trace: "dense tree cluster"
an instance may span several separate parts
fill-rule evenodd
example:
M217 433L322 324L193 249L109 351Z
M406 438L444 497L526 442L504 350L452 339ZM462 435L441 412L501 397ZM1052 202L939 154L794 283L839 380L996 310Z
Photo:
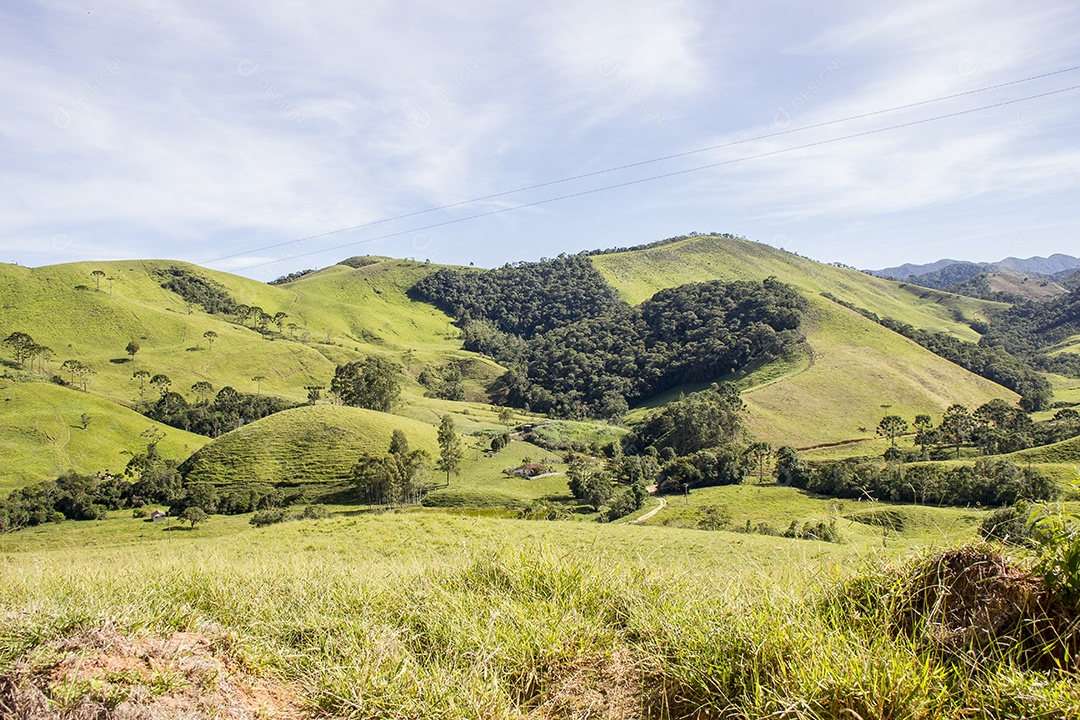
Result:
M1010 505L1021 499L1039 501L1053 499L1058 491L1053 481L1037 469L1019 467L1001 458L981 458L973 464L948 466L929 464L901 465L887 465L849 460L827 463L813 469L805 468L790 474L792 460L788 460L784 469L777 468L778 477L786 472L791 485L821 495L840 498L962 506L978 505L996 507Z
M466 399L465 389L462 383L463 375L460 365L452 362L442 366L428 366L420 373L418 380L426 389L424 396L456 401L462 401Z
M492 356L510 370L501 380L507 403L564 417L620 417L629 405L683 384L707 381L741 369L756 360L776 357L804 339L799 329L806 302L792 287L771 278L759 283L746 281L694 283L662 291L635 308L618 301L614 291L582 256L507 267L488 273L439 271L417 285L416 292L454 315L461 322L465 348Z
M652 457L629 457L620 454L603 461L588 456L571 453L567 473L569 489L574 497L600 513L602 520L609 521L625 516L641 508L649 494L645 486L656 478L660 467Z
M650 414L626 437L625 444L630 451L642 452L652 448L659 451L669 448L674 456L685 456L707 449L736 443L742 430L746 409L735 386L729 383L712 384L709 389L683 397Z
M232 314L236 312L237 304L228 294L222 285L182 268L172 267L155 271L163 280L161 286L177 294L189 304L198 304L209 314Z
M16 530L25 527L66 520L91 520L103 518L107 511L130 507L140 507L148 503L169 504L182 495L182 480L176 462L162 457L156 446L163 435L154 428L143 434L148 440L147 451L133 454L121 476L108 473L100 475L86 475L70 471L53 481L47 481L16 490L0 503L0 532Z
M401 392L401 367L389 360L376 356L369 356L361 361L356 361L337 366L330 387L331 391L343 404L388 413Z
M126 496L130 498L131 486L127 481L111 477L106 480L96 477L69 472L53 481L43 482L16 490L0 503L0 533L67 519L80 520L90 520L102 518L107 511L122 508Z
M885 317L880 317L871 311L840 300L828 293L824 293L825 297L853 310L912 340L928 350L976 374L1012 390L1021 396L1024 409L1030 411L1040 410L1048 407L1053 390L1047 380L1025 360L1016 356L1003 348L992 346L986 342L986 337L978 344L962 340L946 333L926 331L900 321Z
M617 294L585 257L561 255L557 258L533 263L520 263L485 272L450 269L442 269L420 280L411 291L421 299L437 306L464 324L472 320L488 320L500 331L526 339L578 321L603 315L620 304Z
M658 490L663 493L676 493L688 489L741 483L749 468L747 454L738 446L731 443L720 446L699 450L689 455L678 457L664 465L659 477Z
M411 450L406 437L401 430L394 430L388 453L381 455L363 453L352 470L352 479L358 493L370 504L394 505L419 504L422 499L425 483L428 478L431 459L427 452L420 450Z
M156 383L162 391L157 401L144 403L139 408L140 412L150 418L176 428L211 437L216 437L256 420L298 406L278 397L241 393L228 386L221 389L211 402L207 394L213 389L207 384L196 383L193 389L202 396L195 403L189 403L183 395L167 389L167 385Z

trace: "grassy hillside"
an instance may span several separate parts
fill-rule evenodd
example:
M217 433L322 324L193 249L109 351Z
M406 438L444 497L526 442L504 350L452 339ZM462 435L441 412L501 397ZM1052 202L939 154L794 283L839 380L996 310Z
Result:
M434 455L437 451L435 426L417 421L364 409L326 405L299 408L272 415L215 439L191 458L188 481L220 484L256 482L294 484L319 483L346 479L361 453L367 452L381 454L387 451L393 431L399 429L405 432L413 449L423 449Z
M157 394L131 378L134 370L169 374L173 389L193 400L192 383L206 380L217 390L228 384L241 391L273 394L299 403L306 399L305 385L328 385L335 365L375 352L405 365L407 384L397 415L431 425L445 412L456 413L464 433L497 427L493 413L478 402L503 369L487 359L461 349L457 330L444 313L409 298L406 290L437 266L380 258L363 267L333 266L278 287L178 262L158 260L68 264L31 269L0 264L0 336L22 330L53 350L49 366L55 373L65 359L75 359L93 368L89 394L126 406ZM721 238L696 238L653 249L592 257L594 264L628 301L637 303L660 289L694 280L779 278L800 288L812 301L807 326L811 351L791 360L768 363L737 379L751 408L750 427L773 444L805 445L870 436L882 414L939 414L951 401L976 406L996 396L1015 400L1015 395L937 358L914 344L821 297L825 291L885 316L970 339L977 337L965 322L992 304L824 265L759 244ZM209 314L162 287L158 272L176 267L218 283L238 303L287 314L285 329L269 338L230 318ZM415 379L427 365L458 365L470 403L456 403L426 398ZM48 441L26 434L11 438L24 458L49 453ZM304 464L285 469L247 468L246 473L270 472L276 478L315 471ZM132 339L141 346L133 361L123 350ZM28 471L19 482L38 475L41 470ZM217 333L212 344L204 335Z
M413 350L413 363L476 356L460 351L450 319L430 306L409 301L404 291L433 268L419 263L389 260L359 269L336 266L283 287L271 285L174 261L133 261L65 264L31 269L0 264L0 335L22 330L53 350L53 369L66 359L78 359L94 370L91 392L125 404L138 399L139 385L130 379L134 369L167 373L173 381L172 390L191 395L189 388L196 381L209 381L216 389L228 384L243 392L263 391L300 402L306 398L305 385L329 383L335 364L369 353L387 354L400 362L402 353ZM266 313L287 312L287 322L296 325L272 340L221 315L206 314L199 306L190 307L176 294L160 287L161 279L154 273L174 266L220 283L232 298L242 304L261 307ZM141 347L133 362L123 348L134 339ZM99 290L91 271L105 272ZM203 335L209 330L218 334L212 346Z
M899 414L910 419L922 412L938 417L949 404L959 402L974 407L998 396L1015 402L1017 395L936 356L903 337L819 295L824 291L883 315L929 329L948 332L968 340L979 338L963 321L985 311L991 303L891 281L816 262L760 244L725 238L692 238L654 249L593 256L593 263L629 302L638 302L662 288L689 282L718 278L726 280L760 280L772 275L801 289L811 302L806 329L811 355L785 363L773 363L748 376L734 379L747 389L742 396L750 408L749 426L756 435L773 443L801 446L873 436L877 423L885 414Z
M307 399L306 385L328 386L336 365L371 353L386 356L406 367L406 391L400 411L424 415L423 422L436 423L443 413L483 407L422 398L424 389L414 380L427 364L456 363L462 371L465 390L471 400L486 400L485 389L502 371L494 362L463 350L448 317L427 304L411 302L405 291L434 267L409 261L383 260L361 268L334 266L286 285L273 286L179 262L154 260L81 263L32 268L0 264L0 338L19 330L53 351L44 368L70 379L59 367L67 358L80 361L94 370L84 393L69 391L75 419L83 413L82 404L91 403L90 415L126 414L127 423L114 424L113 439L94 452L77 451L71 460L55 447L71 441L30 431L21 418L8 414L5 444L20 469L5 476L11 487L49 478L57 467L74 466L90 472L118 466L112 447L138 445L140 428L130 433L137 414L118 406L158 397L156 390L131 378L135 370L167 374L172 381L171 390L196 400L190 386L199 381L209 381L216 392L227 384L243 392L271 394L299 403ZM286 326L271 339L220 314L209 314L162 287L158 271L176 267L220 284L237 303L261 307L266 313L287 312ZM23 404L43 407L50 418L59 387L44 383L28 383L21 394ZM26 379L43 378L44 373L8 364L8 372ZM130 340L141 346L133 359L124 352ZM189 453L208 441L189 442ZM217 334L212 344L204 335L209 331Z
M160 425L130 410L84 392L40 382L15 382L0 378L0 498L18 487L56 477L69 469L84 473L123 470L130 458L129 453L145 451L147 442L139 435L154 425L166 432L158 447L166 457L182 460L208 442L208 438ZM84 429L82 421L84 414L90 419Z
M1048 354L1052 356L1064 353L1080 354L1080 335L1074 335L1053 347Z
M860 272L821 263L759 243L729 238L697 237L650 249L600 255L592 257L593 264L620 292L627 301L636 304L646 299L660 289L685 283L712 280L761 280L770 276L799 287L804 293L814 295L827 292L881 315L906 322L920 328L951 333L963 339L975 341L979 337L966 323L989 308L1004 305L883 279Z

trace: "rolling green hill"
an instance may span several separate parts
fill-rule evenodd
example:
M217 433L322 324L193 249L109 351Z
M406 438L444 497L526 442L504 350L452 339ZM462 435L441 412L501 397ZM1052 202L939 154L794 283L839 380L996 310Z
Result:
M750 409L749 427L755 434L775 444L802 446L872 436L879 419L886 414L900 414L910 419L921 412L937 416L954 401L974 407L998 396L1015 402L1016 394L944 360L899 335L821 296L824 291L872 311L924 328L951 333L968 341L979 337L965 322L995 304L911 285L884 280L859 272L816 262L765 245L731 238L696 237L654 248L593 256L594 265L628 302L638 302L661 289L689 282L710 280L761 280L771 275L800 289L812 303L806 330L811 354L796 361L773 363L738 381L746 388L743 397Z
M305 385L327 385L336 364L370 353L398 356L411 349L416 362L475 357L461 351L448 317L429 306L410 301L404 292L431 267L407 261L386 261L358 269L335 266L291 284L274 286L173 261L127 261L103 263L78 263L30 269L0 264L0 333L27 332L39 343L52 348L54 371L64 359L78 359L95 371L90 391L120 403L131 403L139 398L139 385L130 379L135 368L169 374L175 390L187 395L193 382L209 381L216 389L228 384L243 392L267 392L298 402L306 399ZM190 307L176 294L163 288L156 271L178 268L220 283L233 300L271 313L284 312L295 326L270 341L250 327L231 322L232 318L207 314L198 306ZM133 362L123 350L132 339L141 346ZM91 273L97 269L105 273L98 290ZM210 330L218 335L212 345L203 335Z
M217 438L191 457L187 464L188 481L221 484L254 482L292 484L320 483L347 479L360 454L367 452L381 454L387 451L393 431L399 429L405 432L413 449L422 449L436 455L436 427L418 421L363 409L339 406L321 405L293 409L267 417Z
M117 414L142 421L126 407L157 394L131 377L134 370L168 374L174 390L194 400L193 384L205 380L217 391L227 384L242 392L271 394L295 402L306 401L306 385L328 386L336 365L373 353L390 358L406 367L406 388L395 414L430 430L444 412L456 413L463 432L496 427L494 415L481 404L503 369L491 360L462 349L458 330L445 313L409 297L408 289L438 266L400 260L371 258L362 266L335 265L282 285L270 285L184 263L162 260L75 263L34 269L0 264L0 337L21 330L52 350L44 369L57 373L65 359L79 360L94 371L79 401L108 402L88 414ZM652 248L592 256L591 262L628 302L638 303L661 289L693 281L778 278L795 286L811 300L807 320L808 350L796 358L768 363L734 379L744 387L752 432L776 444L808 445L871 436L883 414L938 414L953 401L975 406L995 397L1015 400L1013 393L967 372L821 295L826 292L887 317L972 340L978 337L968 324L996 304L891 281L820 263L756 243L731 238L697 237ZM208 313L161 286L161 274L174 268L214 282L237 303L288 314L282 326L265 335L229 316ZM238 478L247 452L258 462L245 472L284 480L299 475L337 476L344 461L330 460L331 471L315 471L309 461L273 465L254 450L241 452L234 437L214 445L229 449L229 460L200 471L208 478ZM468 404L423 398L425 389L416 380L425 367L452 364L461 370ZM48 457L56 441L40 435L9 432L10 457ZM45 479L67 461L60 457L50 461L18 461L22 470L13 484ZM270 445L280 445L290 432L303 432L280 419L266 426ZM74 464L89 471L114 466L90 453ZM42 383L28 383L21 394L54 393L61 389ZM141 346L133 359L124 352L130 340ZM369 440L377 437L351 425L348 431ZM261 426L257 422L236 436L245 437ZM135 430L123 446L138 445ZM51 407L48 395L32 402ZM9 368L23 378L31 371ZM356 440L349 453L368 441ZM23 423L11 415L11 428Z
M115 473L124 469L132 453L146 451L146 441L140 435L151 427L157 427L167 433L158 446L165 457L182 460L208 442L209 438L162 426L133 411L87 393L42 382L14 382L0 378L0 496L25 485L54 478L70 469L86 474L110 470ZM84 429L82 419L85 413L89 421Z
M77 360L93 369L84 394L37 381L21 385L20 403L36 409L28 416L5 413L7 457L19 458L1 472L11 487L47 479L70 466L89 473L119 466L112 448L138 449L140 433L153 423L128 409L142 399L156 399L157 391L131 377L136 370L169 375L172 390L194 400L193 383L210 382L215 392L228 384L242 392L272 394L298 403L307 400L306 385L328 386L336 365L371 353L386 356L407 367L404 412L420 412L411 406L417 401L425 408L423 421L437 423L442 413L471 406L422 398L424 389L414 380L427 365L454 362L460 367L468 400L486 400L486 388L503 370L488 359L462 350L449 318L431 306L409 300L406 290L434 267L409 261L381 260L360 268L333 266L286 285L274 286L180 262L150 260L80 263L32 268L0 264L0 339L19 330L52 350L48 359L31 370L7 361L7 372L22 379L44 379L46 371L73 379L60 368L65 359ZM285 326L268 337L229 316L207 313L164 287L158 273L174 267L217 283L235 302L289 315ZM70 460L55 448L66 432L36 433L29 430L55 415L54 406L70 407L76 420L86 411L92 416L128 418L100 450L75 453ZM170 435L191 437L186 453L177 448L174 455L180 460L209 440L170 429ZM124 350L132 340L141 346L133 359ZM74 399L58 405L58 391ZM204 334L217 334L212 344Z

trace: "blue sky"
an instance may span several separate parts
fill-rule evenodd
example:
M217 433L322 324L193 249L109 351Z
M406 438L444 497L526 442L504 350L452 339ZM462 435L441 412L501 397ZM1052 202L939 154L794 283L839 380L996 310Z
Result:
M872 0L834 3L620 0L542 0L513 3L237 2L67 2L3 3L0 18L0 261L37 265L80 260L163 257L185 260L264 279L363 253L489 266L593 248L634 245L692 231L730 232L823 260L871 268L950 257L980 261L1080 251L1080 89L925 123L931 118L1080 85L1080 69L995 90L990 87L1080 65L1080 6L1072 2ZM431 212L424 210L717 145L721 148ZM808 130L799 128L959 93L962 97ZM671 173L675 176L604 191L589 191Z

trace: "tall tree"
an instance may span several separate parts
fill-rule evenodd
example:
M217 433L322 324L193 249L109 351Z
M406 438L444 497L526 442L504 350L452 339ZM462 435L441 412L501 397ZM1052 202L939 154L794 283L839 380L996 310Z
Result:
M212 352L212 346L214 342L218 336L216 332L212 330L207 330L209 331L204 332L203 336L208 342L209 348Z
M161 397L163 397L168 391L171 384L171 380L167 374L160 373L153 376L149 383L157 388Z
M151 375L146 369L138 369L132 374L132 379L137 379L140 384L140 396L142 397L145 392L145 384L147 380Z
M459 474L464 453L461 440L456 431L452 415L447 414L442 417L437 437L440 448L440 452L437 469L446 472L447 486L450 486L450 473Z
M104 271L99 269L95 269L89 274L95 279L96 285L96 290L100 291L100 281L105 275Z
M759 484L763 482L764 472L765 465L772 456L772 447L768 442L760 441L750 443L747 449L748 456L751 461L757 465L758 469Z
M136 353L141 349L139 343L132 339L127 345L125 349L126 353L131 356L131 360L134 361Z
M906 432L909 426L907 421L897 415L886 415L879 423L876 431L878 435L889 439L893 450L896 446L896 437Z
M199 397L201 402L206 403L209 396L213 391L213 385L207 381L196 381L191 387L192 391L196 393Z
M410 451L409 443L406 434L400 429L395 429L392 434L389 450L390 454L399 456L404 455L408 455Z
M498 411L498 420L509 429L513 419L514 415L513 411L510 408L504 407Z
M74 385L75 379L75 375L81 373L83 368L86 367L81 362L75 359L66 359L61 365L61 370L70 373L70 384Z
M963 443L967 441L975 427L975 422L969 409L961 404L953 404L948 407L944 414L940 428L943 437L955 446L956 458L960 458L960 449Z
M30 350L35 344L33 338L26 333L17 331L10 334L2 343L12 349L15 361L21 366L30 355Z
M920 414L915 417L914 424L916 432L915 441L920 447L922 455L926 456L926 447L936 441L933 423L931 416L926 414Z

